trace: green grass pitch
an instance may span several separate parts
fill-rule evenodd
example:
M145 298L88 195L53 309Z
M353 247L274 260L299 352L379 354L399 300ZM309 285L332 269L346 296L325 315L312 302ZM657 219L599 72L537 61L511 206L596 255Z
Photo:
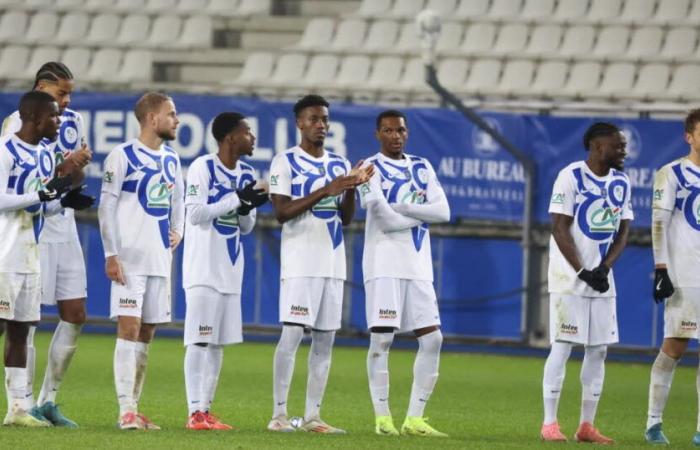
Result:
M541 419L541 376L544 359L455 353L442 353L440 380L425 413L438 430L451 434L447 440L405 437L381 437L373 435L373 416L367 385L365 363L366 349L336 347L322 414L325 420L349 431L345 436L312 435L301 432L285 435L265 431L271 412L272 344L247 343L227 348L214 410L226 421L240 427L236 432L196 432L185 430L186 410L183 371L184 350L179 339L160 337L151 347L146 385L140 409L162 427L161 432L120 431L115 428L117 409L112 373L113 336L81 335L78 350L58 398L64 412L82 426L77 430L0 428L0 449L148 448L249 449L272 448L299 449L459 448L468 449L491 448L552 448L575 444L542 444L538 436ZM615 448L644 448L642 434L645 423L649 365L609 363L597 424L603 432L618 440ZM677 369L664 426L673 448L689 448L696 422L695 368L684 367ZM393 350L390 355L391 385L391 404L396 424L400 426L407 409L414 351ZM579 362L571 361L559 413L564 433L571 436L578 422L580 395L578 378ZM290 395L290 414L303 414L308 346L303 345L297 356L297 367ZM38 333L36 337L38 374L35 381L35 393L41 383L50 334Z

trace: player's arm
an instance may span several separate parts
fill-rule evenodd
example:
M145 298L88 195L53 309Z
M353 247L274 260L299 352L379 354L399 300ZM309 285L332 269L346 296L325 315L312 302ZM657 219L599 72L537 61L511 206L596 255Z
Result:
M610 269L615 262L619 257L626 246L629 234L630 224L631 220L627 219L628 220L621 220L619 228L611 245L605 257L601 263L606 269Z
M355 196L356 192L355 188L357 185L356 179L353 187L344 191L342 197L339 207L341 221L342 225L349 225L354 217L356 206ZM364 161L359 161L353 170L349 170L349 162L346 161L349 176L355 177L362 165Z
M425 223L435 223L448 222L450 219L450 210L446 195L443 190L431 165L427 162L429 175L426 191L426 202L421 204L398 204L392 205L393 209L401 214L420 220Z
M236 209L241 205L236 192L231 192L225 195L217 201L212 203L208 203L208 188L210 180L208 172L203 164L201 159L197 159L189 166L187 177L187 184L185 197L186 213L186 222L192 225L198 225L210 222L216 218Z
M118 235L117 204L125 174L125 162L121 154L115 150L110 153L105 161L105 168L98 211L98 219L105 257L105 271L108 278L113 281L122 284L126 284L124 273L118 254Z
M63 162L56 167L56 173L60 175L70 175L73 182L73 186L77 187L81 185L85 178L84 167L92 160L92 152L87 145L86 141L82 116L78 114L75 118L76 125L78 136L78 141L81 148L73 152L65 158Z
M556 213L552 213L552 234L557 246L566 260L572 267L578 273L583 267L580 261L579 257L571 231L571 227L573 223L574 217L564 214Z
M672 295L675 289L668 273L669 251L668 233L675 203L676 190L674 178L667 166L656 172L654 183L652 209L652 244L655 269L655 277L653 287L653 296L656 302L660 302Z
M175 177L175 187L171 198L170 221L170 228L169 233L170 247L173 251L178 246L184 234L185 212L184 185L180 163L178 159Z
M253 209L246 214L238 216L239 222L239 227L241 235L246 235L250 233L253 229L256 221L256 217L257 213L255 209Z

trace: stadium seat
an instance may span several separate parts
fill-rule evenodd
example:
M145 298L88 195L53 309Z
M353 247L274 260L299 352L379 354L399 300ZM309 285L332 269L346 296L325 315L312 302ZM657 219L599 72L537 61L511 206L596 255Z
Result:
M317 87L326 84L331 83L334 79L338 70L339 60L338 56L331 54L320 54L312 56L310 60L304 76L288 86L294 87L307 88Z
M437 69L437 75L441 84L447 88L454 91L459 91L464 88L467 78L469 66L469 62L463 58L445 58L439 62Z
M171 13L176 12L177 0L146 0L145 11L152 13L158 14L165 13Z
M236 79L222 81L228 87L236 87L240 88L239 92L244 91L252 85L260 81L271 77L274 67L275 57L272 53L266 52L255 52L248 55L238 76Z
M274 94L277 93L276 88L285 86L287 84L296 82L303 78L307 63L307 56L299 53L285 53L278 58L274 69L271 76L266 79L259 79L256 84L255 88L260 92L266 93L269 92ZM274 88L271 92L264 88Z
M479 59L472 63L471 69L464 88L471 93L482 95L482 92L492 92L497 89L500 81L500 75L502 63L498 60L494 59Z
M317 17L310 20L305 29L299 41L290 48L305 50L323 49L332 41L335 28L335 22L333 19L324 17Z
M54 10L59 11L65 12L70 11L79 11L85 9L85 0L55 0L53 8Z
M522 6L522 0L492 0L491 8L488 13L488 16L493 19L514 19L519 17Z
M57 47L51 46L38 46L33 49L29 58L28 61L23 78L26 79L30 79L34 78L39 68L48 61L55 61L59 60L60 51Z
M588 54L591 52L596 34L595 30L592 26L584 25L576 25L568 28L562 41L560 48L552 57L574 57Z
M446 22L442 25L442 29L436 45L436 51L439 53L450 51L456 51L462 43L463 36L465 31L464 26L458 22ZM417 35L415 28L414 28L413 33ZM417 50L420 46L416 48Z
M634 83L636 72L634 64L625 62L616 62L608 65L603 74L602 80L598 88L585 93L585 97L601 98L605 97L612 98L619 98L616 93L630 92Z
M662 29L660 27L646 26L645 27L637 28L632 35L629 46L625 54L625 58L647 60L655 58L659 54L664 34Z
M453 17L458 20L472 20L476 18L482 17L487 15L489 10L490 2L489 0L470 0L466 1L462 0L459 4L455 12Z
M25 0L22 2L25 9L33 11L40 11L49 9L54 7L53 0Z
M85 10L87 11L99 13L105 13L113 10L114 0L86 0L85 6Z
M393 7L381 16L385 18L404 19L412 19L424 8L425 0L394 0Z
M665 64L653 63L642 66L639 70L635 84L629 92L619 92L618 95L625 97L633 98L641 100L650 100L666 90L668 84L670 73L670 67Z
M0 79L22 78L25 72L30 54L30 51L28 47L19 45L9 45L2 48L0 55Z
M524 53L534 56L537 56L545 54L554 54L558 50L562 40L563 31L561 25L551 24L546 24L544 25L536 26L532 31L529 43Z
M670 83L667 89L659 93L658 97L663 98L683 101L689 99L698 99L700 96L700 85L697 83L700 78L700 65L694 64L684 64L679 66L675 69Z
M24 35L27 28L28 18L27 12L19 11L6 11L0 20L0 43L15 41L20 37Z
M152 51L143 49L128 50L124 55L122 63L119 70L114 77L116 81L127 83L136 82L143 82L152 81Z
M181 49L192 49L211 48L213 39L213 28L212 19L208 16L197 15L186 18L182 27L182 31L177 39L174 43L174 47Z
M498 36L490 52L502 55L511 55L522 52L526 47L528 39L528 29L527 25L520 23L509 23L501 26Z
M598 33L597 41L592 54L599 58L604 57L623 56L628 46L630 32L629 28L621 26L608 26L602 28Z
M399 23L394 20L380 20L372 23L368 30L366 39L360 48L353 49L360 53L376 53L393 48L398 36L399 28Z
M415 23L411 21L403 24L399 33L399 36L392 51L402 54L415 54L419 52L421 48L421 43ZM445 29L444 25L440 38L444 35ZM452 22L445 25L454 25ZM390 49L385 49L381 51L387 51Z
M379 15L385 14L389 11L393 4L393 0L363 0L358 10L354 12L351 16L355 16L365 18L373 18Z
M192 14L207 14L208 0L179 0L175 8L178 13L187 15Z
M684 20L689 11L690 0L660 0L655 14L651 20L657 23L662 24L678 23Z
M159 47L168 47L173 48L177 46L177 41L181 33L182 20L178 17L173 15L159 15L153 21L151 31L145 43L145 46L156 48Z
M120 18L116 14L108 13L102 13L93 18L88 32L84 42L91 44L95 44L108 45L114 42L118 34L120 23Z
M555 0L525 0L522 10L520 14L520 19L524 19L530 21L538 22L541 20L545 20L549 18L553 15L555 6Z
M132 14L125 17L122 22L117 38L115 39L115 43L120 46L135 46L142 45L147 39L150 29L150 19L148 16L141 14Z
M364 55L351 55L343 58L339 66L335 79L331 82L323 83L322 87L327 90L331 91L340 92L341 96L346 94L346 89L352 86L362 86L368 78L371 65L371 61L369 57Z
M549 97L552 92L561 92L565 84L567 78L568 66L566 62L562 61L543 61L537 68L534 78L528 87L512 88L512 93L520 96L527 97L534 95L536 96Z
M428 0L424 8L432 10L439 14L443 19L450 17L455 11L459 3L459 0Z
M80 84L88 72L91 60L91 52L88 48L71 46L65 49L61 57L61 61L69 68L74 75L77 83Z
M272 5L271 0L239 0L238 6L236 7L235 12L235 16L243 16L245 17L253 15L263 15L270 14Z
M622 4L622 0L592 0L585 20L589 22L600 23L607 23L619 17Z
M228 18L237 16L237 11L239 0L210 0L206 11L209 15L214 16L228 17Z
M364 84L354 87L353 99L360 102L369 101L373 101L377 99L377 92L385 89L389 89L397 84L403 71L403 61L400 57L394 56L383 56L374 60L371 67L369 76Z
M147 0L117 0L114 5L113 10L122 14L133 14L140 13L142 14L146 12L148 4Z
M628 24L642 25L649 22L653 15L657 0L625 0L623 7L618 20Z
M52 41L56 33L58 25L58 15L53 12L46 12L42 11L33 15L26 32L22 38L23 42L31 44L36 43L48 42Z
M698 36L697 30L689 27L687 28L673 28L668 31L662 48L659 57L666 60L677 60L681 61L685 59L689 56L695 53Z
M498 86L491 93L495 95L502 95L509 96L522 91L528 88L532 82L535 70L535 63L530 60L511 60L506 63Z
M338 25L335 36L330 46L334 50L338 51L361 48L365 37L367 24L364 20L356 19L345 19Z
M52 40L57 44L77 44L81 42L87 34L89 28L90 20L87 14L78 11L65 14L62 18L59 25L56 34Z
M561 91L553 89L550 92L555 96L561 94L567 96L580 97L584 97L589 93L597 90L600 82L601 70L601 64L597 62L587 61L574 63L571 69L566 83Z
M588 11L589 5L588 1L576 0L559 0L554 15L554 19L561 22L576 23L580 20L585 17Z
M89 68L85 75L85 81L101 84L106 83L112 80L115 74L119 72L123 54L121 50L113 48L100 48L94 52Z
M472 23L467 29L461 46L458 52L467 55L481 53L487 53L493 46L496 34L496 25L489 23Z

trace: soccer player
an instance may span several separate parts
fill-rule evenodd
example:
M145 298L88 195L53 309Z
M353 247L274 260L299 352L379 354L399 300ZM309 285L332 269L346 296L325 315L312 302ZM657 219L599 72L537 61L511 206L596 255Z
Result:
M287 414L287 398L294 367L296 353L303 336L304 327L310 328L312 340L308 363L309 369L304 420L299 429L310 432L342 434L346 431L327 424L320 417L320 409L328 377L335 332L341 325L343 286L346 277L345 254L342 226L351 223L355 208L355 188L371 174L371 169L359 170L359 162L352 173L348 159L324 149L324 141L329 129L329 104L324 98L316 95L307 95L294 104L296 124L301 134L301 143L275 156L271 164L269 181L272 204L278 221L282 224L281 249L280 320L283 324L282 332L275 352L273 368L273 417L268 426L269 430L279 432L294 431Z
M42 305L57 305L60 319L53 336L48 353L48 362L41 390L35 406L33 394L33 381L35 369L35 349L33 341L36 326L31 326L27 340L27 393L32 406L31 412L37 418L47 420L56 426L76 428L77 424L63 415L56 404L56 398L60 384L75 352L78 336L86 317L85 299L87 286L85 264L72 208L47 218L40 237L39 248L41 268ZM69 68L59 62L48 62L40 67L35 78L33 89L50 94L59 105L61 123L57 139L47 142L54 153L58 173L73 173L76 185L81 183L84 176L81 170L91 159L91 153L86 144L82 117L76 112L68 108L74 85L73 76ZM18 131L22 123L19 112L15 111L3 121L2 136Z
M5 382L8 404L8 409L3 424L36 427L52 426L49 422L39 419L29 413L32 406L26 394L27 380L27 339L30 324L39 320L41 295L38 239L45 217L59 212L62 207L70 207L82 202L85 197L76 189L65 195L60 203L56 200L71 187L71 176L52 178L54 174L54 164L53 151L47 147L45 139L55 139L60 123L58 105L52 96L44 92L32 91L22 96L19 107L21 125L19 130L0 139L0 259L0 321L6 324L5 363Z
M218 153L201 156L194 160L188 169L186 196L186 227L184 241L183 280L186 296L186 311L184 341L186 348L184 364L185 380L189 417L186 428L197 430L231 430L231 426L220 421L209 412L217 386L223 356L223 346L242 342L241 296L244 260L241 236L250 233L254 227L256 216L255 208L267 201L268 197L264 189L254 189L256 183L254 169L239 159L253 154L255 137L243 115L235 112L224 112L215 117L212 126L212 133L218 144Z
M593 424L604 381L604 365L608 345L618 342L618 330L616 316L616 290L611 268L625 247L633 212L631 206L631 187L628 177L622 171L626 154L626 142L618 127L609 123L598 122L590 126L583 136L583 144L588 154L588 159L570 164L560 171L554 185L549 208L553 223L549 247L550 336L551 349L544 368L543 386L544 420L541 430L541 438L546 441L567 441L557 422L557 410L565 373L565 365L575 344L583 345L585 353L581 370L582 396L580 423L575 435L576 441L611 444L613 440L601 434Z
M101 199L98 211L101 235L106 258L105 271L111 281L111 317L117 319L117 338L114 355L114 377L120 412L119 425L120 429L160 429L137 409L144 384L149 344L152 340L158 323L166 323L171 320L170 281L172 252L180 242L184 226L184 191L180 161L177 153L163 142L175 139L178 122L174 102L168 95L149 91L136 102L135 114L140 126L139 136L120 145L111 151L105 160Z
M664 340L658 355L652 366L649 393L648 415L645 436L646 440L653 444L670 444L662 430L662 415L666 405L676 365L686 349L689 339L698 339L698 323L700 319L700 276L697 272L700 261L700 231L697 196L700 191L700 108L689 113L685 119L685 139L689 146L689 154L664 166L655 175L652 210L652 239L655 269L653 296L657 304L665 300L664 317ZM694 445L700 446L700 418L693 440ZM700 396L700 376L698 386Z
M365 161L375 167L374 177L359 188L361 203L367 210L365 242L363 256L363 268L366 297L366 319L371 333L367 364L370 392L376 418L375 432L380 435L398 435L389 408L389 386L388 353L396 331L413 331L419 344L414 366L414 377L407 414L401 429L401 434L442 437L448 436L432 428L423 417L423 411L437 381L442 338L437 300L433 285L433 268L428 224L449 221L450 211L446 196L429 161L422 157L406 154L405 149L409 131L406 116L398 110L387 110L377 115L375 135L380 144L380 151Z

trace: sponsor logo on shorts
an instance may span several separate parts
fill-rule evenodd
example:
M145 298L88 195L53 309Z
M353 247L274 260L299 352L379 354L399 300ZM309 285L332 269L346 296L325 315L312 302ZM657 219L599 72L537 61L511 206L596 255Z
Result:
M693 331L697 330L697 323L692 321L682 320L681 323L681 329L685 331Z
M0 311L3 312L9 312L11 309L11 305L9 301L2 299L0 299Z
M560 328L561 333L573 335L578 334L578 327L574 325L570 324L563 323Z
M206 325L199 325L199 335L201 336L205 336L212 335L213 331L213 327Z
M135 299L127 298L120 298L119 301L119 306L123 308L137 308L137 302Z
M379 309L379 319L396 319L397 317L397 311L388 309Z
M296 305L292 305L290 311L291 315L298 316L308 316L309 314L308 308Z

